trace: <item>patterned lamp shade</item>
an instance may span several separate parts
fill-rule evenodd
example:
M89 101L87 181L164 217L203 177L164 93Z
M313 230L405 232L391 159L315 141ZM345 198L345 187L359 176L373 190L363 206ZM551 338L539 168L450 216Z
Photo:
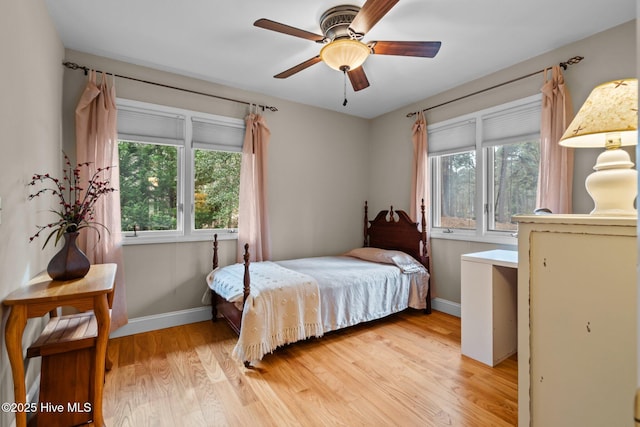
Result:
M608 82L597 86L591 93L561 138L559 143L564 146L571 147L597 147L616 148L620 146L637 145L638 104L638 84L637 79L624 79Z

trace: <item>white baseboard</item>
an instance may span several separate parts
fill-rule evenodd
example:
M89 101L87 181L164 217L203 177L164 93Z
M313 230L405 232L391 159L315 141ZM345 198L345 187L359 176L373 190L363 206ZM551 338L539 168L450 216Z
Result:
M211 306L204 306L196 308L135 318L129 319L128 323L111 334L109 338L114 338L146 332L203 321L211 319ZM432 309L443 312L457 317L461 317L461 308L460 304L439 298L432 299Z
M211 306L205 306L196 308L177 311L129 319L128 323L111 334L109 338L114 338L136 334L161 329L208 320L212 319Z
M33 403L34 402L38 402L39 396L39 392L40 378L41 374L39 373L29 388L29 389L26 396L27 402Z
M38 374L34 381L30 386L26 393L26 402L30 404L38 403L39 396L40 374ZM13 419L9 427L16 427L16 420L14 416Z
M446 313L457 317L461 317L461 307L460 303L453 302L439 298L432 298L432 309Z

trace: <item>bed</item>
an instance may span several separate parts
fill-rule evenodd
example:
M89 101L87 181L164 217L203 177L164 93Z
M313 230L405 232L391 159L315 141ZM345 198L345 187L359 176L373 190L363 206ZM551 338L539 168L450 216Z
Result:
M421 209L421 230L403 210L382 210L372 221L368 220L368 207L365 201L364 214L364 245L341 255L305 258L279 261L249 262L249 245L244 245L244 262L222 267L218 267L218 243L216 235L213 244L213 269L207 277L207 290L202 302L212 303L212 321L223 317L240 338L233 351L233 357L247 366L283 345L314 337L319 337L328 332L384 317L409 308L423 310L427 314L431 312L431 302L429 282L429 255L427 251L424 204Z

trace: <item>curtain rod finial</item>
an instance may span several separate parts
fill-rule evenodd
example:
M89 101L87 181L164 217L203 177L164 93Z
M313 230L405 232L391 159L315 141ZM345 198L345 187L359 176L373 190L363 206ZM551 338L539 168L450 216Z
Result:
M585 58L581 56L574 56L566 61L559 64L564 70L567 70L568 66L577 64L583 60Z

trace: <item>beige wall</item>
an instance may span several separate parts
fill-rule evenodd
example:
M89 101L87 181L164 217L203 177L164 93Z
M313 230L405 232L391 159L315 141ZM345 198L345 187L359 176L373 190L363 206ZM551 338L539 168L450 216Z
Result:
M408 209L411 155L410 131L413 120L405 117L407 113L494 85L579 55L586 57L580 64L571 67L564 73L577 110L595 85L606 80L635 75L635 57L626 53L635 51L635 23L631 22L579 42L566 46L439 95L376 118L370 121L154 70L73 51L66 51L67 60L107 71L238 99L275 105L280 111L265 114L272 132L269 163L269 194L274 259L331 254L361 243L361 204L368 198L372 213L391 205L400 209ZM125 246L125 268L130 316L137 317L199 307L202 290L202 276L209 270L211 248L205 243L169 243L160 245ZM117 83L118 96L240 118L246 114L246 106L120 79ZM459 260L462 253L497 247L481 243L434 240L432 246L434 265L433 280L440 298L456 303L460 301ZM543 78L539 75L427 112L427 121L432 123L538 93ZM576 151L574 203L576 213L589 212L592 203L584 188L583 182L595 161L598 149ZM71 147L73 139L73 109L84 83L84 75L78 71L66 70L64 112L65 120L64 144ZM235 242L224 241L220 246L224 253L235 252Z
M27 185L33 173L42 172L58 173L61 163L61 136L62 62L64 50L42 0L27 1L0 1L0 57L2 61L0 72L0 142L2 153L0 160L0 195L2 202L0 237L0 299L4 299L10 292L22 286L38 272L44 269L53 252L53 247L41 251L42 241L29 244L28 239L36 230L36 224L42 224L49 220L46 210L50 208L50 200L27 201ZM4 331L8 313L0 305L0 402L11 402L13 398L12 377L4 343ZM25 333L25 343L31 343L40 331L40 322L30 322ZM27 387L31 386L39 370L38 359L34 359L27 370ZM9 427L15 418L9 413L0 412L0 425Z
M391 204L400 209L408 209L411 184L411 170L407 166L412 161L411 128L414 119L405 117L407 113L445 102L513 79L561 62L578 55L585 58L581 63L569 67L564 73L566 82L572 96L576 113L595 85L619 78L636 76L636 24L634 20L622 25L575 43L565 46L451 90L376 118L371 123L371 166L369 170L369 200L373 211L384 208ZM434 267L433 275L437 296L456 303L460 303L460 254L491 249L496 245L433 239L432 246ZM539 93L543 80L541 74L426 112L426 120L430 124ZM575 151L574 193L573 201L575 213L589 213L594 205L584 187L584 180L591 171L600 149L580 149ZM460 66L472 66L462 61ZM431 84L426 77L423 84ZM630 150L633 157L636 150Z
M273 258L279 259L339 253L361 244L363 204L367 193L367 173L369 165L368 142L369 124L367 120L213 84L189 78L69 50L65 54L68 61L118 74L236 99L276 106L279 111L264 113L271 131L268 169L269 212L271 225ZM199 307L205 287L204 278L211 268L211 248L208 242L195 243L169 243L154 245L125 245L125 269L129 314L131 318ZM131 99L239 118L243 118L249 111L246 105L216 99L123 79L116 79L117 97ZM66 70L64 78L64 146L72 153L74 143L73 116L76 103L84 86L85 78L81 71ZM222 241L222 264L233 261L228 254L235 254L235 241Z

